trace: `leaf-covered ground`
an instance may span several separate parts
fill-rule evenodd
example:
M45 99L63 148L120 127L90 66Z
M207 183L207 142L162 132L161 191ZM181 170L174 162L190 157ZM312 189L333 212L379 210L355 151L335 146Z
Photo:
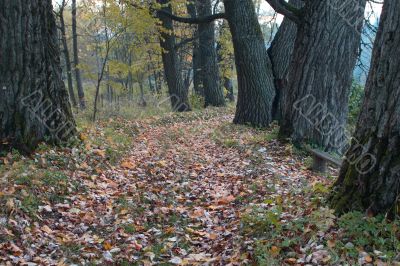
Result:
M242 265L353 265L357 264L384 265L395 259L398 246L398 227L377 218L366 218L354 213L339 219L325 206L324 197L334 177L313 174L307 168L310 159L289 144L276 141L276 128L264 131L231 124L232 116L230 111L210 110L202 112L151 118L139 121L110 120L82 130L81 143L67 148L52 149L44 146L32 157L26 158L15 152L2 157L0 203L4 206L0 212L0 264L45 265Z

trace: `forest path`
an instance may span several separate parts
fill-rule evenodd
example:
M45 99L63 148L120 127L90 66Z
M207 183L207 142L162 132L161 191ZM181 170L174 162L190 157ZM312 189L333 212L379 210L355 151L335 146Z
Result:
M302 233L307 224L303 219L319 206L320 198L313 187L324 190L327 179L313 174L304 167L304 156L298 154L290 144L285 144L276 140L276 127L266 131L231 124L232 114L223 110L206 111L150 118L138 121L130 121L114 119L95 125L82 133L83 142L74 148L44 149L31 157L5 165L4 179L0 179L1 190L0 201L5 207L0 214L0 256L0 263L43 265L108 265L241 265L245 264L272 265L266 254L283 254L290 265L308 255L299 248L309 242L310 235ZM318 223L327 224L331 219L331 213L322 212L322 216L314 220L307 230L319 231ZM123 155L122 161L116 163L111 160L116 153Z
M294 159L289 147L271 139L264 142L265 147L259 146L259 141L273 134L231 124L232 119L231 115L209 119L169 123L162 125L142 124L140 134L135 140L131 154L122 163L120 168L110 171L105 178L112 180L116 183L113 188L106 190L109 197L108 204L117 218L108 225L114 227L113 233L103 238L113 240L110 246L122 246L122 252L114 255L111 250L107 256L114 261L120 258L136 258L146 265L163 263L201 265L207 263L215 265L237 265L251 261L253 252L252 240L246 236L242 221L252 207L261 205L268 208L299 200L298 206L290 206L295 213L303 213L301 198L295 199L297 194L301 194L309 176L302 164ZM280 219L291 219L292 215L288 213Z

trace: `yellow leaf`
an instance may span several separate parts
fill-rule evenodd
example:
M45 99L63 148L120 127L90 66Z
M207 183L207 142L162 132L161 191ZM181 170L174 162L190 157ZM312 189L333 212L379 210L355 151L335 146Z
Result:
M14 204L14 200L11 198L9 198L6 203L6 208L10 211L12 211L13 210L15 206Z
M120 212L121 215L124 215L128 213L128 210L126 209L122 209Z
M79 137L81 141L84 141L88 138L86 134L82 133L80 133Z
M175 233L173 232L175 232L175 228L173 227L169 227L164 230L165 234Z
M163 160L161 161L160 162L159 160L158 165L162 167L166 167L167 166L167 162Z

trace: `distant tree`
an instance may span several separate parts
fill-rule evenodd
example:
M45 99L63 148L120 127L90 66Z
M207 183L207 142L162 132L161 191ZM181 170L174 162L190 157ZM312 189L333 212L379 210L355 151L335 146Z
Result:
M233 83L234 69L234 54L233 50L232 39L227 22L223 21L219 26L219 34L217 46L218 59L218 63L220 67L221 71L221 76L222 82L226 91L226 97L230 102L234 102L235 100Z
M39 142L44 141L51 143L59 143L65 141L75 133L75 123L73 118L66 88L61 77L60 54L57 31L51 0L34 1L26 0L2 0L0 4L0 15L2 23L0 31L0 145L8 144L25 151L30 151L37 146Z
M66 70L68 85L68 89L69 95L71 102L74 107L77 107L77 103L74 91L72 73L72 69L69 50L67 42L67 38L66 29L64 18L64 12L66 5L66 1L62 0L61 4L59 5L59 9L57 14L59 18L60 23L60 27L61 37L63 49L62 51L64 55Z
M202 83L205 99L205 106L225 106L225 101L222 87L219 81L219 69L217 56L214 21L206 23L201 23L198 25L199 43L199 51ZM197 8L199 16L207 16L212 15L212 5L211 0L197 0Z
M161 13L165 16L177 21L185 23L192 23L196 24L207 23L216 19L220 19L224 18L228 21L233 43L238 82L238 99L234 123L241 124L246 124L258 127L265 127L269 125L272 120L272 105L275 95L275 90L271 63L267 53L262 32L258 20L252 0L224 0L225 13L221 13L195 18L189 18L174 16L170 11L164 9Z
M158 12L158 18L159 18L164 29L161 32L160 44L163 50L162 53L162 58L164 67L165 77L167 84L173 110L179 112L190 111L191 109L188 99L188 91L185 89L181 73L181 66L179 60L178 55L175 48L176 43L174 33L173 21L170 17L165 14L172 14L171 4L169 0L157 0L158 3L162 5L161 10L165 12Z
M85 109L86 107L85 97L83 88L81 75L79 67L79 53L78 44L77 23L77 19L76 17L77 13L77 9L76 0L72 0L72 34L73 44L74 66L75 76L80 107L81 109Z
M241 124L248 124L259 127L265 127L269 125L272 120L272 105L275 95L275 89L272 72L272 66L266 50L263 35L258 20L252 0L226 0L224 3L226 15L233 41L235 60L238 82L238 94L237 105L234 123Z
M351 145L346 155L346 159L341 169L339 177L334 185L335 191L332 198L332 205L338 213L342 213L354 210L365 211L372 216L381 213L399 214L398 203L400 192L400 55L400 0L385 0L380 23L373 49L373 58L365 90L365 96L361 111Z
M193 71L193 89L196 94L202 96L204 96L204 89L203 91L201 72L199 48L198 30L198 26L196 25L195 25L195 29L193 33L194 37L193 42L192 63ZM187 9L189 16L193 18L197 17L197 9L194 1L188 1L187 5Z

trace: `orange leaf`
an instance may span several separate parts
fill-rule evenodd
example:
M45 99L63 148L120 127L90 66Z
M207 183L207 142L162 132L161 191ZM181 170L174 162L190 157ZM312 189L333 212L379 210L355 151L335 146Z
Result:
M223 205L228 204L235 200L235 197L233 195L229 195L229 196L218 199L218 204Z
M276 246L272 246L270 250L271 255L275 257L278 256L280 252L280 248Z
M133 169L137 166L135 164L129 161L125 161L121 163L121 167L129 169Z
M106 155L105 156L105 151L104 150L96 149L92 151L94 152L93 153L96 155L100 156L104 158Z
M214 233L210 233L208 236L209 239L213 240L217 239L218 235Z
M289 259L285 259L284 261L289 264L292 265L296 264L297 262L298 261L294 258L287 258Z
M371 263L373 260L371 256L367 256L366 255L365 260L367 263Z
M112 244L108 242L105 242L103 245L104 249L107 250L111 250L112 248Z

